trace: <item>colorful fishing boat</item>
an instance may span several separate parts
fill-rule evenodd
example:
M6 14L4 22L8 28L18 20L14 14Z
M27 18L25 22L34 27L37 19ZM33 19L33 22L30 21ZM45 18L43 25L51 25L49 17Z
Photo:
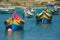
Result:
M57 7L55 5L51 4L47 4L47 9L48 7L49 11L50 9L53 14L58 14L57 9Z
M12 14L14 15L13 16L9 18L9 19L5 21L6 29L6 30L10 29L15 30L22 30L24 25L24 20L23 20L18 16L16 12Z
M37 23L41 22L42 23L51 23L52 15L53 14L46 12L45 10L43 11L39 14L36 15L36 19Z

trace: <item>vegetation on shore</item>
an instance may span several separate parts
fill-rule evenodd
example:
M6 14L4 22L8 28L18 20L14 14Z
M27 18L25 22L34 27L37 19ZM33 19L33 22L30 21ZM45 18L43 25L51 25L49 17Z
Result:
M0 4L1 6L2 4L1 3L4 3L4 6L6 4L8 4L6 5L11 4L11 6L24 6L35 7L45 7L47 3L48 2L43 2L35 1L31 1L31 2L27 0L25 1L20 1L22 0L19 1L17 0L13 2L9 0L4 0L6 1L0 0ZM52 3L56 2L57 5L60 5L60 3L57 3L57 1L60 1L60 0L56 0L53 2Z

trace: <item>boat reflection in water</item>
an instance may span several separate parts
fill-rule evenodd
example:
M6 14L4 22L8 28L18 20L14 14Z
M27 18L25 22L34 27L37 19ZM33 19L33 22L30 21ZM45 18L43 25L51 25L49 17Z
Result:
M19 31L12 32L14 31L10 32L6 32L6 36L7 40L19 40L17 39L22 40L24 33L24 31L22 30Z

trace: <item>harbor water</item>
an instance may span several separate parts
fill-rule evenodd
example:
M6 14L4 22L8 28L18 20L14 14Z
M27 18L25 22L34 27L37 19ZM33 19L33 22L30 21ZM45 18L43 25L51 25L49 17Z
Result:
M15 31L11 33L7 32L6 32L5 28L6 30L5 26L6 27L4 24L4 21L11 17L13 15L11 14L4 14L0 13L0 40L60 40L60 9L58 9L58 15L53 15L52 21L53 22L49 24L45 24L39 23L41 24L36 24L36 22L35 17L29 18L25 18L24 21L25 19L24 30ZM19 9L17 9L15 10L20 17L23 18L22 13L23 15L23 10Z

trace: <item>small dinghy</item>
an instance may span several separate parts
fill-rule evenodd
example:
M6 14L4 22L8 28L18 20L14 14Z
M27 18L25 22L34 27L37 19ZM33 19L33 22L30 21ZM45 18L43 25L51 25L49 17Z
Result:
M15 30L22 30L24 25L24 20L19 17L16 12L12 14L14 15L13 16L9 18L9 19L5 21L6 29L6 30L10 29Z
M7 13L10 14L14 12L15 8L11 7L0 7L0 13L5 14Z
M34 17L33 16L34 14L28 10L24 10L24 16L28 18Z

